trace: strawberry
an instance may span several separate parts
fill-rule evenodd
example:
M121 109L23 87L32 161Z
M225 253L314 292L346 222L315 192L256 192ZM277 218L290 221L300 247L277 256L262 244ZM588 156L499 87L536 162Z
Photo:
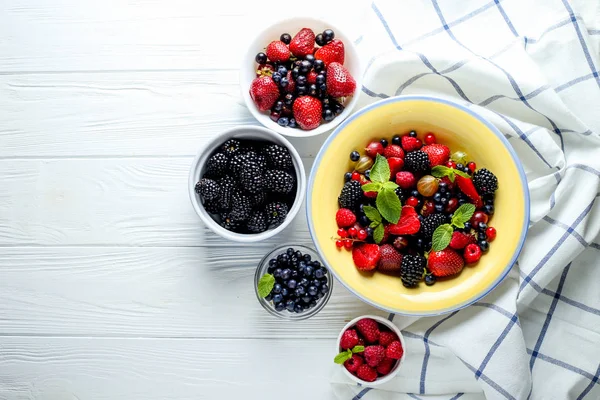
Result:
M402 148L407 152L414 151L419 149L422 147L422 143L419 139L406 135L402 136L401 140Z
M341 40L335 39L330 42L316 51L314 55L316 59L322 60L326 66L333 62L344 63L345 53L343 42Z
M364 357L367 364L372 367L376 367L384 359L386 355L386 351L383 346L379 345L373 345L365 347L364 352Z
M462 249L466 247L469 243L475 243L475 237L472 235L464 232L454 231L449 246L454 249Z
M419 231L421 224L417 213L413 207L409 206L403 206L402 209L400 218L397 224L393 224L389 225L389 232L394 235L408 235L415 234Z
M344 332L340 341L340 347L344 350L351 349L357 345L359 340L357 332L353 329L349 329Z
M294 93L295 89L296 86L295 81L292 76L292 72L288 70L287 77L289 83L287 87L284 89L289 93Z
M304 57L309 54L313 54L313 51L315 43L315 34L311 29L307 28L303 28L295 35L290 43L289 48L293 55L297 57Z
M476 244L472 243L473 244L468 244L464 250L464 258L466 263L470 264L475 263L480 259L482 252L480 247Z
M396 182L402 190L403 189L408 189L412 188L416 186L417 181L413 173L408 171L401 171L396 173Z
M402 158L398 157L391 157L387 159L390 170L391 177L392 177L403 168L404 164L404 160Z
M334 97L341 97L353 95L356 89L356 82L347 69L341 64L337 62L331 62L327 68L327 75L326 79L327 93Z
M399 360L402 356L404 352L400 341L393 341L386 349L385 354L387 358L390 358L395 360Z
M375 269L380 258L380 250L378 244L371 244L363 243L354 247L352 251L352 255L354 263L357 268L362 271L370 271Z
M448 160L450 156L450 150L447 146L440 144L431 144L423 147L421 150L428 154L430 161L431 167L439 165L444 165Z
M336 221L338 225L338 227L343 228L348 227L355 224L356 220L356 216L351 210L344 208L340 208L336 213Z
M378 376L376 370L365 364L364 364L360 366L359 366L356 373L357 377L362 380L368 382L372 382L376 380Z
M263 75L266 75L271 76L274 71L274 67L272 65L268 64L259 64L256 71L256 76L259 77Z
M317 98L310 96L300 96L293 102L293 114L296 121L301 128L305 130L310 130L318 127L321 122L322 108L322 104Z
M266 51L267 57L273 62L284 62L289 60L290 56L290 51L285 43L281 41L273 41L267 46Z
M392 144L390 145L389 145L385 148L383 153L384 157L388 158L393 157L397 157L403 159L404 157L404 152L401 147L402 146Z
M365 318L357 321L356 327L359 332L364 338L368 342L372 343L376 342L379 338L380 333L378 323L374 320L369 318Z
M455 182L456 182L460 190L472 201L473 201L476 207L479 208L483 206L483 203L471 179L463 177L457 174L455 178Z
M364 359L360 356L356 354L353 354L352 357L344 362L344 365L347 370L352 373L356 373L356 372L360 366L364 364Z
M430 252L428 260L428 267L434 276L441 277L453 275L461 271L464 266L464 260L456 251L448 248L435 252Z
M384 228L384 233L383 237L381 241L381 244L387 243L389 239L390 233L389 229L389 225L385 225Z
M385 244L380 247L380 252L381 256L378 265L378 271L386 274L393 275L399 275L401 267L402 256L391 244Z
M250 95L259 110L266 111L272 107L279 97L279 90L277 85L270 76L262 76L254 79L250 88Z
M397 341L399 340L396 334L392 332L388 331L384 331L380 332L379 340L379 344L385 347L389 346L392 342Z
M385 358L376 368L378 373L383 376L389 374L394 367L397 361L391 358Z
M311 70L307 76L307 82L310 84L315 84L316 82L317 73L313 70Z

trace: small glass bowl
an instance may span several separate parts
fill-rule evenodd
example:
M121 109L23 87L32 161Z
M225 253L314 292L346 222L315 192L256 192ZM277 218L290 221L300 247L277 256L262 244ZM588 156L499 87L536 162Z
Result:
M257 298L260 304L272 315L285 320L292 321L305 320L315 315L326 305L330 298L333 288L333 278L331 273L328 268L324 265L319 256L315 250L301 245L291 245L287 244L276 248L265 256L259 263L255 273L254 287ZM318 299L317 304L313 307L300 313L290 312L286 309L279 311L275 309L272 302L260 297L258 290L258 283L262 276L267 273L270 259L275 258L280 254L285 253L289 247L300 251L304 254L309 254L311 257L311 261L319 261L323 268L327 269L327 283L329 287L329 291L322 297Z

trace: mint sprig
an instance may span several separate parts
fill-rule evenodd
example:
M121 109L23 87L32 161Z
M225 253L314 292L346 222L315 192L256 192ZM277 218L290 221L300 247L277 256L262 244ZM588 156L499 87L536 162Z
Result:
M446 248L450 243L454 231L453 227L464 228L465 222L469 221L474 213L476 208L473 204L467 203L460 206L454 213L450 224L444 224L439 226L434 232L432 238L432 251L440 251Z
M371 169L370 176L371 181L376 182L384 183L389 181L391 172L389 165L386 158L378 154L377 154L375 162Z
M371 169L370 176L371 182L361 186L364 192L377 192L376 205L378 213L385 219L391 223L397 223L400 217L401 207L401 203L395 191L399 186L395 183L390 181L390 168L386 158L378 154L374 163ZM377 233L378 225L372 227ZM367 215L372 222L374 220ZM383 237L382 231L380 236ZM376 238L374 233L374 239Z
M275 284L275 279L273 275L269 274L264 274L261 278L258 283L257 287L259 296L263 298L267 297L271 292Z
M470 176L462 171L447 167L445 166L439 165L432 168L431 173L434 177L438 178L442 178L447 176L451 182L454 182L456 174L466 178L470 178Z
M351 359L353 354L358 353L364 352L364 346L357 345L354 348L345 350L341 352L335 356L334 361L337 364L342 364L346 361L350 359Z

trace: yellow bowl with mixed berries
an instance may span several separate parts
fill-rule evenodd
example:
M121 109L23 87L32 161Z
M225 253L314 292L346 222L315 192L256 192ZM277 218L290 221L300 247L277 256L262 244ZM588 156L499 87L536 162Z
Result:
M397 314L427 316L448 313L472 304L499 285L516 261L525 240L529 221L529 195L526 177L519 159L505 137L489 122L469 108L447 100L429 96L399 96L374 103L362 109L343 122L326 141L316 158L309 180L307 200L307 215L311 236L324 262L343 285L367 303ZM355 195L357 186L362 190L361 196ZM346 216L341 208L350 209Z

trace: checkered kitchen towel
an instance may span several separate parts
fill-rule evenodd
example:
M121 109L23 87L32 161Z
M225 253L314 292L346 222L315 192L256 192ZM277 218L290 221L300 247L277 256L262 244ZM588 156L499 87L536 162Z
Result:
M405 365L394 381L373 389L357 386L345 379L338 367L332 375L333 387L338 399L388 400L395 399L600 399L600 204L596 201L600 193L600 0L376 0L370 7L370 24L356 41L366 66L362 104L401 94L433 94L462 102L494 123L506 136L524 164L531 195L531 224L526 244L512 273L498 288L475 305L442 317L412 319L390 316L404 330L408 351Z

